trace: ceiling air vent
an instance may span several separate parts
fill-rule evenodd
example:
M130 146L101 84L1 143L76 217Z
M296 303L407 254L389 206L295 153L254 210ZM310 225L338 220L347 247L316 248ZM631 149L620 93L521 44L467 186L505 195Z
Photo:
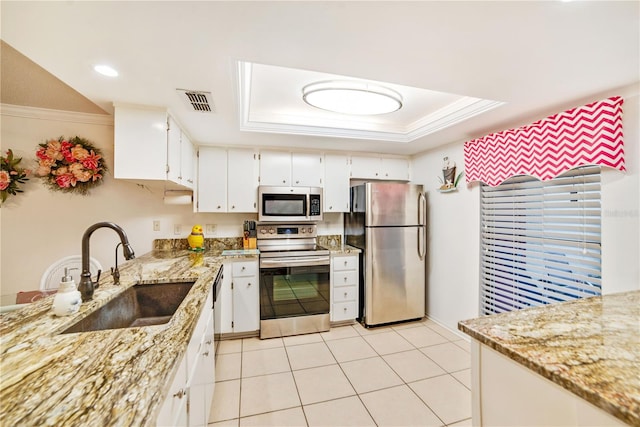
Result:
M208 113L214 112L213 104L211 100L211 93L209 92L188 90L181 89L177 89L178 93L182 96L183 99L194 111Z

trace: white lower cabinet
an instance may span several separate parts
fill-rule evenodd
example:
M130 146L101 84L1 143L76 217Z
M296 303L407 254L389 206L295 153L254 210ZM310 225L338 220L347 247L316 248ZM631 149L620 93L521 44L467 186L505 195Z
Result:
M473 426L511 426L518 425L541 426L624 426L624 422L602 409L528 368L482 343L472 339L471 344L472 421Z
M214 330L213 293L210 289L207 299L197 322L192 336L188 344L186 353L181 361L171 386L159 413L156 424L158 426L206 426L209 415L215 383Z
M220 322L218 326L220 334L257 332L260 327L259 302L259 274L258 260L248 260L229 260L224 262L224 277L219 297L216 302L216 321Z
M358 317L358 307L359 293L358 288L359 276L358 255L333 255L331 262L331 297L332 301L330 318L332 322L339 322L353 320Z
M184 357L181 362L175 375L174 379L159 413L156 424L158 426L188 426L188 381L186 357Z

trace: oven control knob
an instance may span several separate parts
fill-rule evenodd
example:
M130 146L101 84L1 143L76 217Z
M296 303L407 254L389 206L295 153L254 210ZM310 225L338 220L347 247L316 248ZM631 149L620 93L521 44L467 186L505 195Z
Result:
M313 232L313 228L311 227L309 227L308 230L309 233L312 233Z
M306 233L306 229L304 227L302 228L301 229L301 233Z
M269 234L275 234L275 230L274 228L270 228L269 230Z
M260 233L262 234L266 234L267 232L267 230L263 228L261 230L260 228Z

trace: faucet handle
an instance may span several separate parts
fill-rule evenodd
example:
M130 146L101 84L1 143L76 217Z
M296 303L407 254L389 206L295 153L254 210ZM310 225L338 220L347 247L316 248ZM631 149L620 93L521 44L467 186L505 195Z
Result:
M97 277L96 275L96 280L94 284L94 289L99 287L99 282L102 270L98 270Z
M111 267L111 273L113 278L114 284L115 285L119 285L120 283L120 275L118 267L116 265L115 269L114 267Z

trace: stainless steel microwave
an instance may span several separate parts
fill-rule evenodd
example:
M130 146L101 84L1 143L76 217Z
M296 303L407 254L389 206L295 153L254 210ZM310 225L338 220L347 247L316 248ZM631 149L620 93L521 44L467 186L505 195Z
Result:
M258 220L262 222L272 222L321 221L323 218L323 189L319 187L292 187L270 186L260 186L258 192L259 208L259 212Z

